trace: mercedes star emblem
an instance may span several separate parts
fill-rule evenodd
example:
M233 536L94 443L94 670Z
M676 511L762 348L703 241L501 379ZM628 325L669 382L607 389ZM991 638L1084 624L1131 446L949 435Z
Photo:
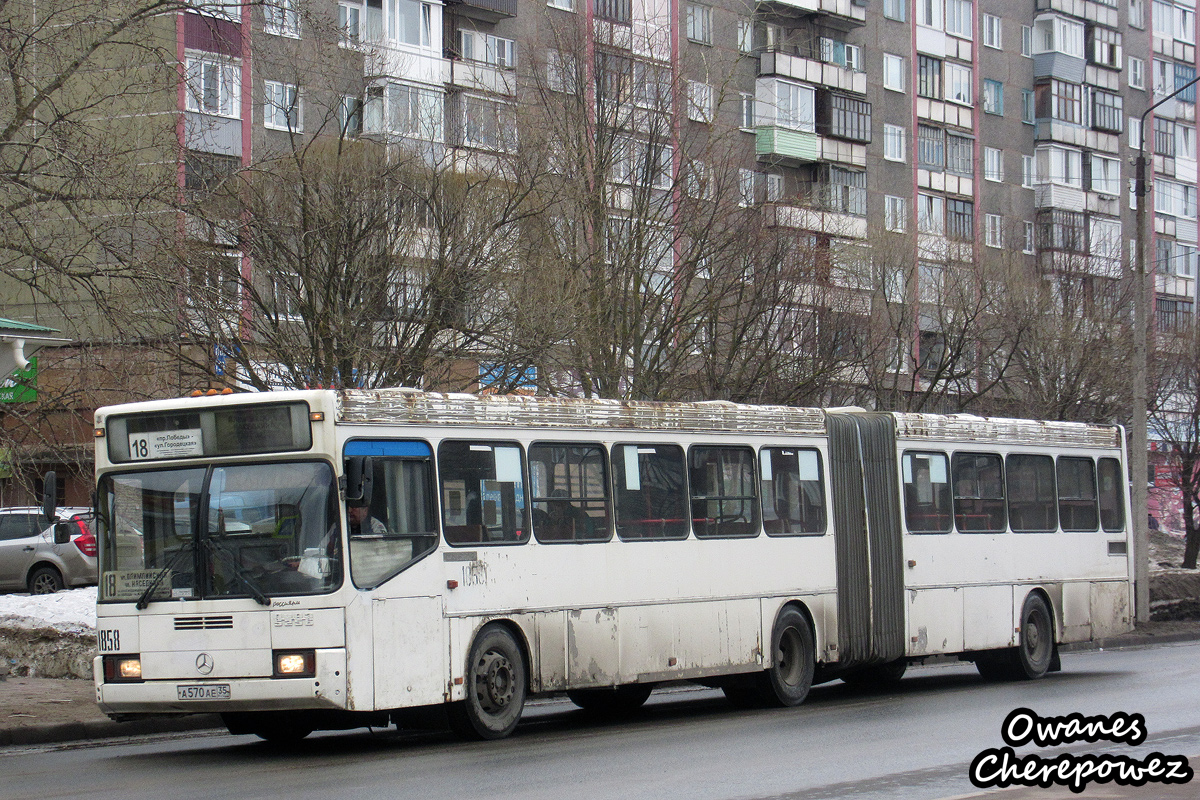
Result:
M214 659L207 653L200 653L195 660L195 665L198 672L205 675L211 673L214 667Z

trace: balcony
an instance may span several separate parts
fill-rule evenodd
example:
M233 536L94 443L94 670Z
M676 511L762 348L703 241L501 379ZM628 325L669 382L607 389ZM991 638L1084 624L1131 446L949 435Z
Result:
M818 59L802 54L795 48L790 48L791 52L781 48L764 51L760 56L759 76L774 75L866 95L867 78L866 73L832 63L825 63Z
M462 89L486 92L492 94L511 95L515 93L516 72L512 69L500 67L481 61L454 58L449 61L449 85Z
M820 15L824 24L845 29L850 29L865 25L867 0L760 0L757 5L760 10L767 10L778 14L798 16Z
M517 16L517 0L446 0L446 6L456 14L492 23Z
M756 152L760 160L783 160L798 163L807 163L820 161L822 156L822 138L815 132L802 131L776 126L759 126L756 130Z

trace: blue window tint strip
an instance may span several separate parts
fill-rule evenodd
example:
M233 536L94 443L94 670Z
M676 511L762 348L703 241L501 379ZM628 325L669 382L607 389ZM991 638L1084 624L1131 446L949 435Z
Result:
M403 457L432 457L432 449L428 444L422 441L368 440L356 440L346 443L344 451L344 456L380 456Z

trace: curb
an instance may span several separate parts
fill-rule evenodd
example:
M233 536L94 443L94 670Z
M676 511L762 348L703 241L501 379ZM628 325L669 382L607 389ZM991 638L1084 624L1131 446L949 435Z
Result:
M1181 633L1156 635L1150 634L1131 634L1085 642L1063 644L1059 648L1060 653L1072 653L1109 650L1130 649L1155 645L1194 642L1200 641L1200 632L1183 632Z
M0 728L0 747L23 745L51 744L72 741L126 737L216 729L225 729L220 719L216 714L198 714L193 716L179 717L169 717L122 722L103 720L36 725L13 728Z

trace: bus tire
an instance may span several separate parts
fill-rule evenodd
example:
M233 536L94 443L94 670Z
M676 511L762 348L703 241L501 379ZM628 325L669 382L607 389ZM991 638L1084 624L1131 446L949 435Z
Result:
M620 714L632 712L644 705L654 688L654 684L628 684L609 688L569 690L567 695L571 702L585 710L597 713Z
M448 716L452 730L462 738L491 740L504 738L512 732L521 716L527 692L527 669L521 647L508 629L498 624L489 624L480 630L471 648L465 677L466 699L448 706Z
M1049 670L1054 659L1056 649L1053 623L1050 610L1042 596L1032 592L1024 602L1021 616L1020 635L1016 655L1014 673L1013 677L1019 680L1031 680L1043 677Z
M798 706L804 701L811 687L815 669L814 635L805 616L794 607L788 607L781 612L772 631L771 642L772 665L765 673L761 694L764 701L770 705L786 707Z

